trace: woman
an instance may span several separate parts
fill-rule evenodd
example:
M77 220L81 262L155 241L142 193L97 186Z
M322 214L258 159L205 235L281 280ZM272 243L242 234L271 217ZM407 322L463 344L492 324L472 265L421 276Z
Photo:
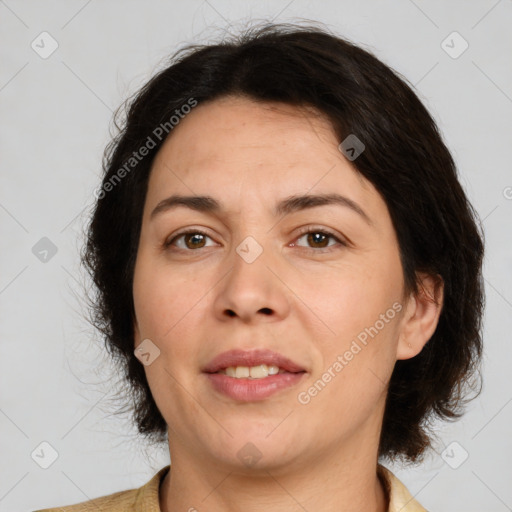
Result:
M134 416L139 432L155 442L168 443L172 465L161 469L146 485L81 504L49 510L176 511L278 510L404 512L425 510L381 461L400 459L417 463L432 446L433 435L426 427L427 419L458 417L481 357L481 321L484 301L482 279L483 238L476 215L459 182L455 166L433 120L405 80L365 50L319 28L271 25L247 31L237 39L183 50L139 92L130 105L125 124L106 152L105 167L83 257L99 292L94 316L111 352L118 358L133 391Z

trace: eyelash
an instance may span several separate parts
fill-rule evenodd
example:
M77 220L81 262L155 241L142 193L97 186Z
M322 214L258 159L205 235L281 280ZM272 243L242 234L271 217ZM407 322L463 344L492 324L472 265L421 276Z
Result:
M296 239L297 240L301 238L306 234L310 234L310 233L327 235L345 248L348 244L342 240L341 240L332 232L324 228L307 227L300 230L299 234ZM199 234L211 238L209 234L199 229L190 229L176 234L171 240L164 242L164 248L167 249L178 239L188 234ZM329 252L337 248L334 246L329 246L322 248L305 247L299 246L307 250L308 249L316 253L322 253ZM184 249L178 248L178 250L189 252L195 251L198 249Z

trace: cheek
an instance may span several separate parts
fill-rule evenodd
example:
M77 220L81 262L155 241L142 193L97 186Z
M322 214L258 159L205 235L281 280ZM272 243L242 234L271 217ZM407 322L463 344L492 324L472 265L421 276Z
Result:
M170 272L169 268L158 268L156 263L145 267L141 265L134 277L134 302L141 339L148 338L158 346L160 355L153 364L145 368L148 383L157 404L165 410L191 406L183 395L183 386L191 390L198 371L197 365L199 345L193 341L198 337L198 327L201 323L200 315L204 315L204 308L208 300L204 281L178 272ZM175 397L170 401L169 396Z
M141 336L160 340L164 343L173 338L176 332L190 324L193 316L195 307L205 292L205 286L194 278L179 272L172 272L164 266L159 267L157 262L151 265L145 265L141 263L134 276L133 295L137 320L141 330Z
M297 295L301 300L296 306L303 309L303 318L310 318L312 323L320 325L321 330L329 340L329 344L342 349L346 343L359 334L379 321L380 315L385 313L393 305L394 286L390 286L381 276L376 275L371 279L367 279L367 273L362 274L354 270L334 272L329 278L303 281L303 286L295 288Z
M398 299L401 293L400 283L393 283L392 269L386 276L381 272L368 281L355 271L346 273L338 282L332 280L327 287L315 286L307 296L307 305L317 316L307 313L312 323L318 324L317 318L322 319L322 336L318 337L318 363L315 377L320 377L329 367L336 376L327 384L332 390L336 389L331 398L336 402L336 393L346 395L347 404L352 404L353 394L362 398L368 395L370 402L382 392L385 383L390 377L395 361L400 310L402 306Z
M350 312L345 312L347 320L343 321L344 316L340 315L336 326L338 335L332 343L322 343L321 363L309 383L310 388L303 389L311 398L311 404L317 415L331 418L333 422L356 425L375 412L375 408L385 393L395 363L396 341L396 324L398 317L393 315L394 311L391 307L384 310L392 313L387 317L390 322L377 321L367 322L368 312L354 310L354 317L350 318Z

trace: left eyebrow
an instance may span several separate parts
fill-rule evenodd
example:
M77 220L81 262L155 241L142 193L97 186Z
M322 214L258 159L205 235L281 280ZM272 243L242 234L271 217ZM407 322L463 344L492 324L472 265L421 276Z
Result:
M273 212L275 216L280 216L287 215L294 212L325 205L336 205L345 207L350 209L356 213L370 226L375 226L372 220L366 213L356 202L345 196L334 193L329 194L318 194L294 195L279 201L275 206ZM193 196L173 195L159 202L150 215L150 220L161 214L170 210L182 206L197 211L207 213L219 213L223 208L221 202L210 196Z
M336 205L346 207L352 210L365 220L365 222L371 226L375 225L366 213L355 201L345 196L335 193L330 194L302 195L297 195L289 197L278 202L274 210L275 215L285 215L297 211L325 205Z

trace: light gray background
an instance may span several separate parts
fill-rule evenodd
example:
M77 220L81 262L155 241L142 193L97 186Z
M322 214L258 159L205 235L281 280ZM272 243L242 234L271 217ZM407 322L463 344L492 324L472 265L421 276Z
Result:
M438 122L460 170L462 184L484 223L487 251L484 270L487 298L485 323L484 390L459 423L435 425L441 441L424 464L415 468L390 467L422 504L432 512L497 512L512 510L512 436L512 384L510 380L512 312L512 254L510 222L512 211L511 135L512 121L512 0L451 1L385 0L311 2L306 0L252 1L219 0L171 1L26 1L0 0L0 102L1 116L0 261L1 396L0 413L0 511L24 511L76 502L141 485L169 461L167 452L147 449L128 422L111 415L114 387L93 329L84 321L85 306L80 299L81 274L78 253L92 193L99 182L101 153L108 140L112 110L156 71L164 58L184 42L205 41L219 34L221 28L251 19L290 21L305 18L319 21L370 50L409 79ZM47 469L42 469L30 456L46 440L58 453L58 459ZM58 43L58 49L45 60L31 48L32 41L42 46L40 33L46 30ZM31 250L42 237L49 237L58 252L44 263ZM463 48L463 40L454 35L441 45L454 30L470 45L457 59L452 57ZM470 455L456 470L450 467L462 461L463 449Z

